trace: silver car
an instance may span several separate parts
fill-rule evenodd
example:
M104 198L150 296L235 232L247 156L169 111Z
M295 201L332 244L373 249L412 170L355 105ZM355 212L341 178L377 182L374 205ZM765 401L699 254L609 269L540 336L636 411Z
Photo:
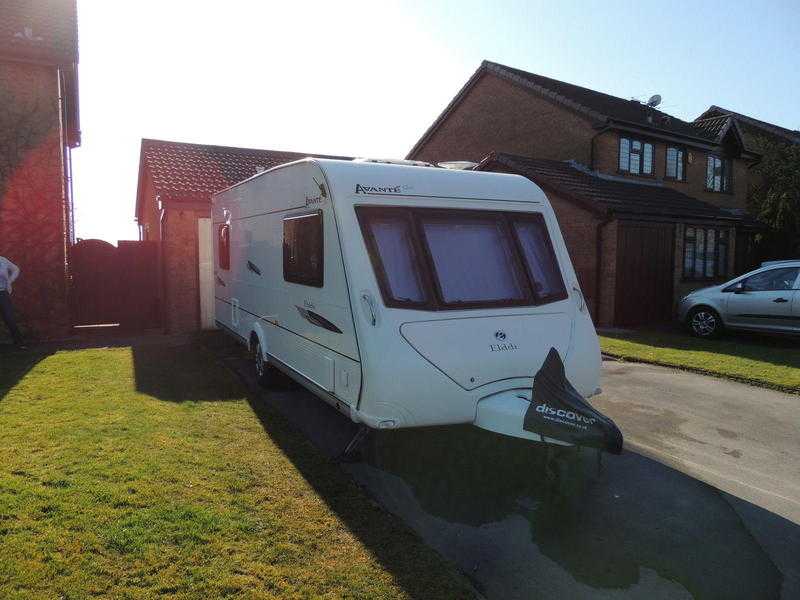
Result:
M800 260L766 262L759 268L720 285L704 288L690 293L678 303L678 318L687 325L693 334L699 337L712 337L717 335L725 328L758 331L769 331L800 334Z

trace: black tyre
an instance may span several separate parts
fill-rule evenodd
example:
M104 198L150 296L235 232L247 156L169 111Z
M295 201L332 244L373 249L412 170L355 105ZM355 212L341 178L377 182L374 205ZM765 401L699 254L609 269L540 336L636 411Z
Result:
M259 341L256 339L251 345L254 362L256 376L258 384L263 387L267 387L270 382L271 369L266 360Z
M722 333L723 325L720 315L714 309L704 306L700 306L692 309L687 316L687 326L693 335L700 338L712 338L717 337Z

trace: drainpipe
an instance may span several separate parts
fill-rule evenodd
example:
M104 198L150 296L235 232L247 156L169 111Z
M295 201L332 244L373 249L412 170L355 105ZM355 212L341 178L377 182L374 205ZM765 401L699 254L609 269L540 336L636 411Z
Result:
M169 333L167 302L167 274L164 266L165 258L165 252L164 248L166 211L160 195L156 194L155 200L158 213L159 221L158 258L158 268L159 272L157 276L160 282L159 303L159 311L161 314L161 328L165 333Z
M595 141L597 137L611 129L610 125L603 125L595 135L593 135L590 141L590 162L589 166L590 170L596 170L594 161L595 159Z
M602 287L602 265L603 231L604 227L614 219L610 214L596 224L596 258L595 299L595 315L596 323L599 324L600 318Z

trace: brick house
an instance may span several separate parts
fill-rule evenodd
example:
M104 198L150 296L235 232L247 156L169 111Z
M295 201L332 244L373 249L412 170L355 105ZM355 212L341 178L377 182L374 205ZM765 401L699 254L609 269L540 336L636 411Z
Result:
M135 214L141 240L159 242L159 264L161 288L159 294L163 325L167 332L185 332L213 326L213 272L211 210L211 194L269 168L310 156L341 158L323 155L195 144L147 139L143 139L141 144L138 185Z
M22 267L22 276L15 287L14 298L21 326L32 337L58 337L70 331L68 292L69 247L74 237L71 185L71 149L79 145L77 8L75 0L4 0L0 5L0 253ZM0 337L6 336L5 330L0 327Z
M626 100L485 60L409 153L406 158L433 162L467 160L479 163L479 169L515 172L529 177L547 191L562 228L584 292L597 324L631 326L671 320L675 301L689 290L725 279L751 265L747 250L756 224L745 212L749 169L760 157L745 141L747 137L738 119L727 119L720 127L685 122L637 101Z
M718 134L734 124L741 133L745 147L751 151L757 153L759 149L759 138L764 138L779 143L800 144L800 131L787 129L740 113L712 105L693 121L694 125Z

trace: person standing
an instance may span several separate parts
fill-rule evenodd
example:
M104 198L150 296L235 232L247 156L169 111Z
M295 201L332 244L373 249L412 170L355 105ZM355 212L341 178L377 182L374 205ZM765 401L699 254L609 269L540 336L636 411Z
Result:
M13 284L19 276L21 270L17 266L5 257L0 256L0 315L4 321L11 335L15 345L23 349L25 348L22 336L14 318L12 305L10 297L13 290Z

